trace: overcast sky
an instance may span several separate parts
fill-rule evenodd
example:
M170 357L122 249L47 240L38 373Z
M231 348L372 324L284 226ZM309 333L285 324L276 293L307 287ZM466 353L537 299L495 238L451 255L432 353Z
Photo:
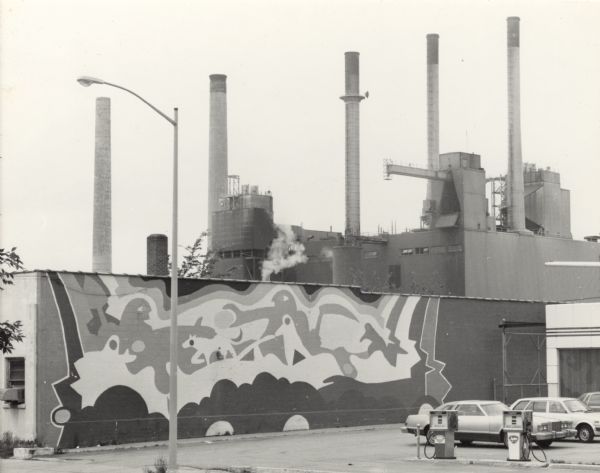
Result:
M576 238L600 232L598 179L600 171L600 1L412 1L336 0L244 1L0 0L1 167L1 245L18 247L27 268L91 271L95 98L108 95L112 101L113 272L145 273L145 237L152 233L170 233L171 202L172 126L134 98L116 89L100 86L82 88L75 79L89 74L131 88L170 115L174 106L180 107L180 245L190 244L207 225L207 199L209 74L223 73L228 75L229 173L241 175L241 181L273 191L276 222L316 229L344 231L344 103L344 51L360 51L361 90L371 94L361 105L361 230L373 233L395 221L398 231L417 226L426 182L399 176L384 182L382 161L386 158L405 164L426 166L426 33L440 34L440 152L463 151L480 154L488 177L507 172L506 16L521 16L521 85L523 160L560 171L563 187L571 190L572 230Z

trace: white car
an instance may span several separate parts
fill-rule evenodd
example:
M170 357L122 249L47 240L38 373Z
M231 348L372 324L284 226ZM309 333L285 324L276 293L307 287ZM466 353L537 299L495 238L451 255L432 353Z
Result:
M494 442L506 444L505 433L503 429L503 412L511 409L500 401L466 400L449 402L440 406L435 410L456 410L458 418L458 429L455 433L455 439L467 445L475 441ZM568 422L562 422L555 419L533 419L532 436L539 446L546 448L556 439L560 439L575 435ZM416 434L418 424L420 433L425 436L430 443L429 418L429 411L407 416L405 427L401 430L409 433Z
M540 419L551 418L572 423L577 432L577 438L584 442L592 442L595 436L600 434L600 412L593 412L583 403L579 400L574 398L558 397L536 397L534 398L523 398L515 401L511 407L514 410L532 410L534 418L539 417Z

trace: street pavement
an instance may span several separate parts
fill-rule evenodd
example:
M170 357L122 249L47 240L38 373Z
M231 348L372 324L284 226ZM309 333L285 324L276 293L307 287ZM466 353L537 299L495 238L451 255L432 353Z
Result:
M523 467L536 470L547 466L532 460L529 464L506 462L507 451L502 445L476 444L464 447L457 444L455 454L458 460L417 460L416 441L413 435L401 433L399 424L371 427L314 430L310 431L180 440L178 450L179 472L197 472L201 470L228 471L232 473L298 473L307 472L332 473L383 473L404 471L415 472L473 472L486 471L501 472L523 471ZM124 446L95 448L68 452L64 454L30 460L0 460L0 473L72 473L79 472L102 473L142 473L144 467L151 467L158 457L168 458L167 446L163 443L131 447ZM600 472L600 440L590 444L573 441L556 442L546 451L551 469L557 472L578 469L593 469Z

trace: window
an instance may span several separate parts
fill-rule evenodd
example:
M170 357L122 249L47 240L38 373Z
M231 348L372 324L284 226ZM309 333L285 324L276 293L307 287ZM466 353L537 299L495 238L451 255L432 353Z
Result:
M429 247L418 247L420 248L415 248L415 254L429 254Z
M462 245L458 244L459 245L448 245L447 250L449 252L462 252L463 250Z
M25 362L24 358L7 358L8 367L7 378L7 388L25 387Z
M430 249L430 253L433 254L439 254L446 253L446 247L444 246L432 246Z
M457 407L458 415L475 416L484 416L484 414L478 406L474 404L462 404Z
M378 252L376 251L365 251L363 254L363 258L366 259L370 259L377 258Z
M526 406L530 403L529 402L528 400L524 400L519 402L514 406L514 410L525 410Z
M591 406L600 406L600 394L592 394L589 399L589 400L588 404Z
M412 248L406 248L401 250L401 255L403 256L408 255L412 255L414 253L414 249Z
M549 412L552 413L567 413L566 409L564 408L560 402L554 401L550 401L549 404Z
M533 401L531 411L536 412L545 413L547 409L546 410L547 402L545 401Z
M502 412L510 409L507 406L502 403L495 403L491 404L485 404L481 405L481 407L485 412L487 415L494 416L500 416L504 413Z

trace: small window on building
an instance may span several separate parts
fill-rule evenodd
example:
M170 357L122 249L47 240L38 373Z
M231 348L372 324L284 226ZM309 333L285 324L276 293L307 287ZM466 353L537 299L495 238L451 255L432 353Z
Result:
M463 250L463 249L462 245L448 245L447 250L449 252L462 252Z
M421 255L425 254L429 254L429 247L418 247L420 248L415 248L415 254L419 254Z
M7 383L6 387L9 388L25 387L25 362L24 358L7 358L6 360L8 365L7 368Z
M406 248L401 250L401 256L410 255L414 254L414 249L412 248Z
M378 254L378 252L376 251L365 251L363 254L363 258L366 259L370 259L377 258Z
M444 246L432 246L430 249L430 253L433 254L439 254L446 253L446 247Z

